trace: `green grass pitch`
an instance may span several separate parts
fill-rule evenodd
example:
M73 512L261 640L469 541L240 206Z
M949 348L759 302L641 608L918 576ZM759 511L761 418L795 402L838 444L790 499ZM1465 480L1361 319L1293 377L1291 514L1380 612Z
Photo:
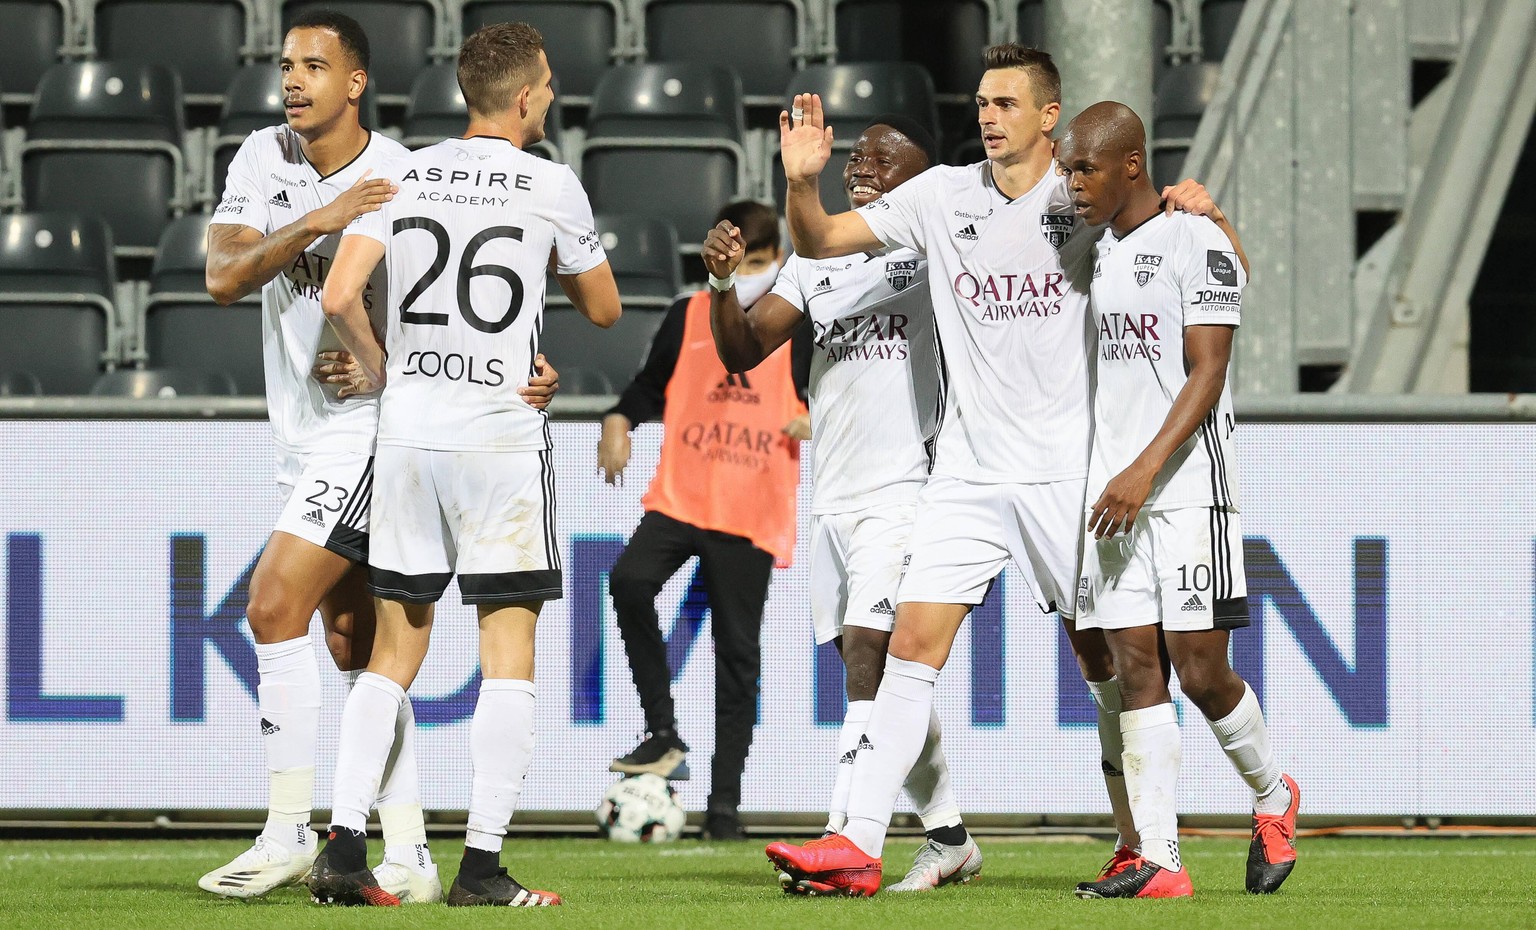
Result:
M1281 893L1262 899L1242 892L1246 840L1189 838L1182 849L1197 889L1194 901L1078 901L1069 892L1076 882L1091 877L1109 851L1105 842L982 838L986 863L979 883L915 896L883 894L872 900L793 898L780 893L759 841L710 844L686 840L660 847L630 847L582 839L513 839L503 860L525 884L556 890L566 898L565 907L509 912L424 905L387 909L317 908L299 888L282 888L263 899L244 902L217 899L196 889L197 876L240 852L247 843L238 840L0 841L0 928L145 928L149 930L255 928L454 927L665 928L669 930L726 930L740 927L844 930L1118 928L1122 930L1245 930L1274 927L1291 930L1536 927L1536 838L1303 838L1299 866ZM917 841L902 836L888 847L886 883L899 878ZM447 885L461 849L450 842L433 843Z

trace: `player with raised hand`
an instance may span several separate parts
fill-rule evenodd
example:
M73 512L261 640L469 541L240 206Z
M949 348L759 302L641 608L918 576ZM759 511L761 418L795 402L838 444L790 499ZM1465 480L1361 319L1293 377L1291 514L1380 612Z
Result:
M1052 133L1059 114L1060 78L1048 54L1008 43L988 49L976 100L987 161L967 167L937 167L853 212L829 216L820 204L816 181L833 142L816 95L799 95L780 119L789 227L797 253L817 259L907 246L925 254L945 382L933 473L919 498L886 666L867 728L868 744L857 755L847 823L842 834L799 846L773 843L768 856L793 877L827 886L828 893L871 895L879 889L883 843L896 796L922 749L935 683L960 625L1010 559L1019 567L1042 609L1059 611L1098 708L1104 771L1121 840L1105 872L1120 870L1136 843L1119 766L1119 689L1101 633L1076 630L1074 617L1090 427L1086 341L1087 281L1075 274L1092 243L1073 234L1077 225L1063 179L1054 171ZM1169 207L1206 211L1215 208L1199 184L1186 182L1166 192Z
M394 721L426 654L435 604L456 574L462 596L479 614L482 683L470 731L472 780L465 854L447 901L450 905L540 906L559 903L558 895L524 888L499 865L501 847L532 753L534 733L534 640L541 603L563 595L547 419L516 391L533 374L544 303L546 269L551 266L578 310L599 326L611 326L621 314L616 284L594 228L589 200L570 168L529 155L522 148L543 138L553 79L540 34L526 23L498 23L466 38L458 58L458 79L470 114L466 134L400 157L384 170L401 188L387 208L362 217L347 230L323 292L324 311L361 370L361 390L384 386L380 407L370 587L378 597L378 639L371 658L348 699L342 720L330 836L307 883L317 901L386 905L399 903L366 868L366 820L395 741ZM384 352L365 307L369 278L382 262L395 283L388 302Z
M1178 852L1176 795L1181 736L1162 657L1169 658L1185 695L1200 709L1227 755L1254 793L1254 823L1246 880L1249 893L1276 891L1295 865L1296 784L1277 764L1257 697L1228 664L1229 632L1249 624L1239 518L1232 399L1227 373L1247 275L1232 240L1206 217L1164 213L1146 170L1146 136L1140 119L1122 103L1102 102L1088 108L1070 123L1059 152L1077 213L1089 224L1108 227L1095 246L1091 315L1096 327L1094 427L1078 623L1105 630L1123 691L1122 727L1127 785L1140 841L1137 858L1119 874L1077 886L1083 898L1191 896L1193 889Z
M285 35L280 65L287 123L252 133L238 150L208 233L207 288L216 301L225 305L261 288L267 405L277 452L278 485L286 504L252 574L247 615L256 642L259 716L269 773L269 813L263 832L249 851L199 879L201 889L226 897L255 897L300 880L316 857L317 838L310 828L321 700L320 668L308 630L318 609L332 658L351 679L368 663L375 615L361 562L365 562L377 397L350 395L309 376L317 354L341 348L321 311L320 292L344 228L358 216L380 209L396 192L390 180L376 176L380 165L406 151L396 143L359 125L359 101L368 81L369 45L361 26L345 15L319 11L301 16ZM378 800L388 848L379 879L405 898L427 901L442 894L426 845L413 752L414 716L406 703L395 721L403 748ZM385 284L382 273L368 283L366 304L381 313Z
M885 663L899 581L917 496L928 475L940 384L925 257L911 249L817 261L791 256L771 292L744 312L731 281L746 249L739 230L723 222L710 232L701 253L713 281L711 319L717 350L729 371L749 371L790 338L807 315L812 321L815 343L808 391L813 435L811 606L817 644L835 641L846 667L847 710L840 734L827 834L837 833L845 823L853 766ZM928 740L905 784L928 833L910 872L892 891L920 891L971 880L982 869L981 853L963 825L942 750L937 713L927 721ZM851 207L861 207L922 173L938 160L933 137L910 117L887 116L875 120L855 142L842 176ZM815 881L798 881L785 874L786 891L816 892Z

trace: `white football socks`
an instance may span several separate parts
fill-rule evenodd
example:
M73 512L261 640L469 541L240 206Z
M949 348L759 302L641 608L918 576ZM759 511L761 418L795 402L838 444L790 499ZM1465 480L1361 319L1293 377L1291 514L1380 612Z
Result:
M869 743L856 756L844 835L871 857L880 857L895 802L905 780L922 751L932 711L933 689L939 670L921 663L889 657L866 732Z
M476 849L499 853L530 763L534 747L534 717L535 691L533 682L519 679L488 679L483 681L471 724L470 742L473 777L465 845Z
M279 643L255 645L258 665L258 710L269 774L269 813L263 833L296 852L308 844L313 805L314 768L317 751L321 697L319 665L310 637L306 635Z
M834 784L826 830L832 832L839 832L847 821L847 804L853 777L854 762L860 740L864 737L874 701L848 701L844 723L839 733Z
M1123 740L1122 756L1129 804L1140 839L1139 852L1147 860L1172 871L1181 869L1178 844L1176 790L1181 756L1180 732L1173 703L1165 703L1139 710L1122 711L1119 716Z
M1221 747L1242 778L1255 793L1254 809L1257 813L1278 815L1286 813L1291 801L1290 792L1283 782L1281 769L1276 762L1259 702L1251 687L1244 685L1244 695L1232 712L1219 720L1207 721Z
M1127 846L1134 850L1139 843L1127 796L1122 759L1122 739L1119 716L1122 705L1118 679L1113 677L1103 682L1086 681L1087 686L1094 700L1097 712L1097 730L1101 747L1101 766L1116 828L1119 834L1115 847Z
M374 804L385 767L392 750L402 703L407 700L403 689L388 677L365 671L357 679L346 702L342 716L335 777L332 824L366 833L368 813Z
M954 795L949 771L942 747L942 727L936 711L930 703L930 716L924 745L916 762L906 778L905 787L914 804L925 831L957 826L963 821Z
M421 804L414 746L416 728L412 702L408 696L402 701L397 717L394 745L387 761L376 804L385 841L384 861L401 863L425 872L431 864Z

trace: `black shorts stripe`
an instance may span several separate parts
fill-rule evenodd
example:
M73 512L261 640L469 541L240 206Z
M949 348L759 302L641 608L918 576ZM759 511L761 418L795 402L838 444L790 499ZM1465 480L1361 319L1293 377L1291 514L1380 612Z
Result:
M1213 607L1213 624L1216 629L1230 630L1244 628L1250 625L1247 598L1242 596L1237 598L1215 599Z
M374 458L370 457L360 478L353 490L351 500L340 517L340 522L350 526L356 526L361 516L369 507L371 503L371 492L373 481Z
M507 604L560 599L563 595L563 573L556 569L492 574L461 574L458 578L463 604Z
M370 566L369 571L369 588L372 593L381 598L399 602L425 604L438 602L453 576L452 572L409 575L393 572Z
M947 367L943 345L936 326L934 332L935 359L937 379L937 388L935 400L935 413L933 435L925 439L924 445L927 458L927 471L931 474L936 461L937 438L944 422L949 391Z
M369 538L367 533L343 522L339 521L332 530L323 546L326 550L334 552L356 563L366 564L368 559Z
M542 512L544 524L544 539L546 554L546 564L549 568L557 571L562 568L560 556L555 505L556 492L554 470L552 463L552 452L546 449L539 454L541 474Z

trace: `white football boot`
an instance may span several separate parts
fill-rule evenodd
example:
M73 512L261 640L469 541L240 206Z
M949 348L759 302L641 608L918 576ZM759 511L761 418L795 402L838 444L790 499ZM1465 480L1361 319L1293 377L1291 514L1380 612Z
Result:
M973 837L967 835L966 843L952 846L929 840L917 852L913 864L903 880L884 889L888 892L926 892L948 884L965 884L979 876L983 863L982 854Z
M262 896L276 888L300 883L307 875L318 853L319 839L314 830L309 830L307 852L294 853L280 843L264 835L258 837L253 846L224 866L209 872L199 879L199 887L213 894L233 898L253 898Z
M402 904L436 903L443 899L443 891L436 862L430 863L428 875L404 863L386 860L371 871L380 887L396 896Z

